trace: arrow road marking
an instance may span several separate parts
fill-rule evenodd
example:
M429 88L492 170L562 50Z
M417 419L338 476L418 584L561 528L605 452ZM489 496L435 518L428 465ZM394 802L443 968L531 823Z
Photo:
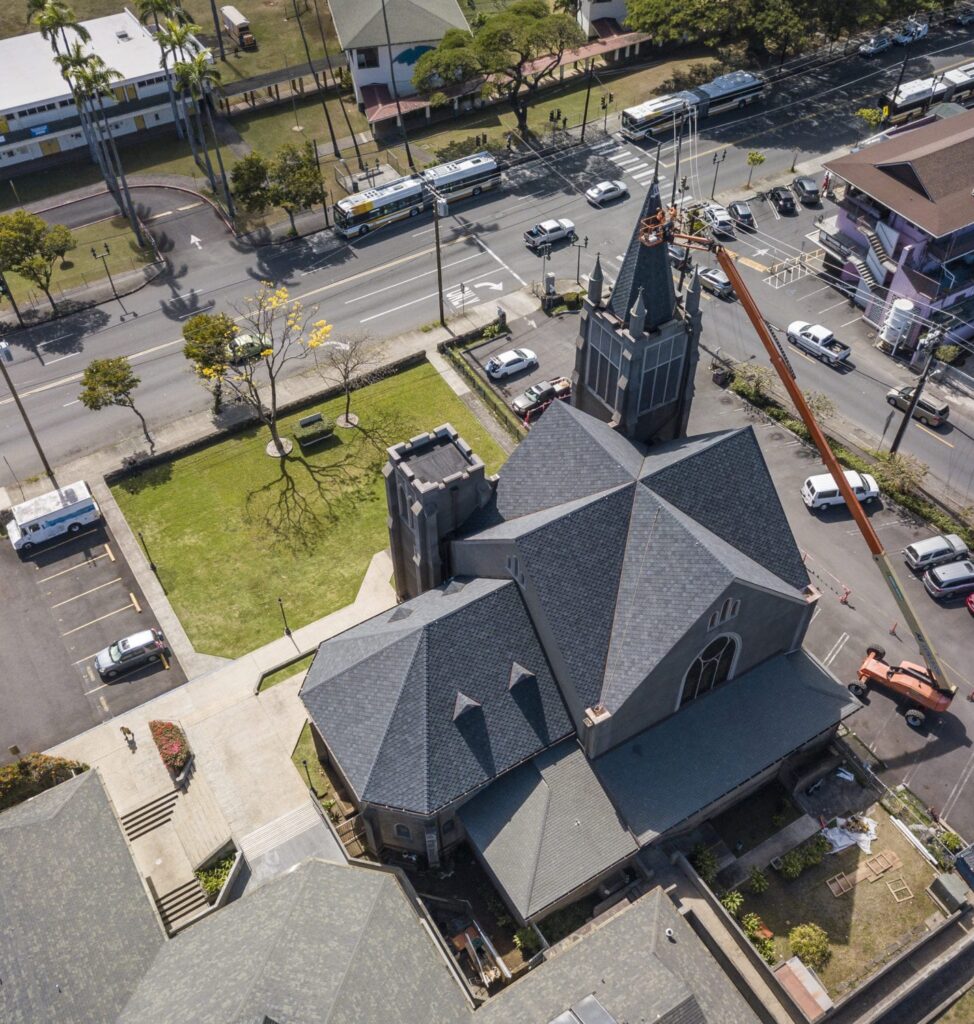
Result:
M192 233L189 240L189 244L194 246L201 250L202 248L202 243L200 239Z
M474 285L475 288L485 288L496 291L503 291L503 284L495 282L489 281L487 282L479 282Z

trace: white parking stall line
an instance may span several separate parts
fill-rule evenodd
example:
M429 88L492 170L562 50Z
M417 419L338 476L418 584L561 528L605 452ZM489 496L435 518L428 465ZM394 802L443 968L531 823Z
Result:
M844 297L837 302L819 311L815 315L818 317L829 311L847 303L848 299Z
M840 329L847 327L863 319L862 315L860 315L845 323L840 325Z
M843 632L837 640L826 656L822 659L822 663L826 666L830 666L850 638L848 632Z
M112 585L117 582L121 581L122 577L117 577L109 581L98 585L82 593L61 601L51 606L53 610L67 604Z

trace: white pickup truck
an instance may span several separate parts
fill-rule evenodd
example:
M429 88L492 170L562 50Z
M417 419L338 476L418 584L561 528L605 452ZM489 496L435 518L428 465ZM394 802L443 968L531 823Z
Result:
M848 360L851 353L850 347L838 341L832 331L821 325L800 321L794 321L787 328L788 341L831 366Z

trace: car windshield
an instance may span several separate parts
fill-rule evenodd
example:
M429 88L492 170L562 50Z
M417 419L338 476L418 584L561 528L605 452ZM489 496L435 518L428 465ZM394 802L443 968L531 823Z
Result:
M108 649L108 654L111 661L115 662L119 661L122 653L122 649L120 643L114 643Z
M514 350L514 357L521 359L527 359L527 355L524 350L517 349L519 350Z

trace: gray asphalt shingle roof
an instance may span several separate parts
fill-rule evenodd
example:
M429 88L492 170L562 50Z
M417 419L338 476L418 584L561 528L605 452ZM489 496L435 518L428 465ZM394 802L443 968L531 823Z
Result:
M459 814L469 837L523 918L529 918L638 850L635 842L616 812L577 742L571 738L501 777L462 808Z
M670 1024L757 1024L757 1018L659 886L530 973L497 994L472 1016L475 1024L545 1024L592 995L617 1022L666 1021ZM673 929L673 941L665 936L666 928Z
M391 44L437 42L451 27L469 31L467 22L456 0L384 0ZM387 41L381 0L328 0L341 48L347 50L369 47L386 47Z
M120 1017L119 1024L263 1024L268 1019L280 1024L387 1024L391 1020L457 1024L473 1020L460 987L433 943L395 877L388 873L311 859L177 935L161 950Z
M770 659L687 705L678 712L594 761L595 772L642 847L827 729L831 728L859 706L816 660L802 650Z
M6 1024L86 1024L113 1021L165 939L97 770L91 770L0 814L0 1019Z
M391 611L382 614L322 644L300 692L311 717L359 798L369 802L429 814L569 735L573 728L537 635L513 581L479 579L435 589ZM534 676L510 688L511 671L515 662ZM464 694L463 707L458 715L458 693ZM400 614L405 607L413 612L404 618Z
M645 324L647 330L657 327L672 319L676 304L672 275L666 243L649 246L643 245L639 238L642 220L659 212L662 206L658 185L655 180L647 191L641 215L637 221L608 303L609 310L622 321L627 321L640 289L643 288L643 298L647 312Z

